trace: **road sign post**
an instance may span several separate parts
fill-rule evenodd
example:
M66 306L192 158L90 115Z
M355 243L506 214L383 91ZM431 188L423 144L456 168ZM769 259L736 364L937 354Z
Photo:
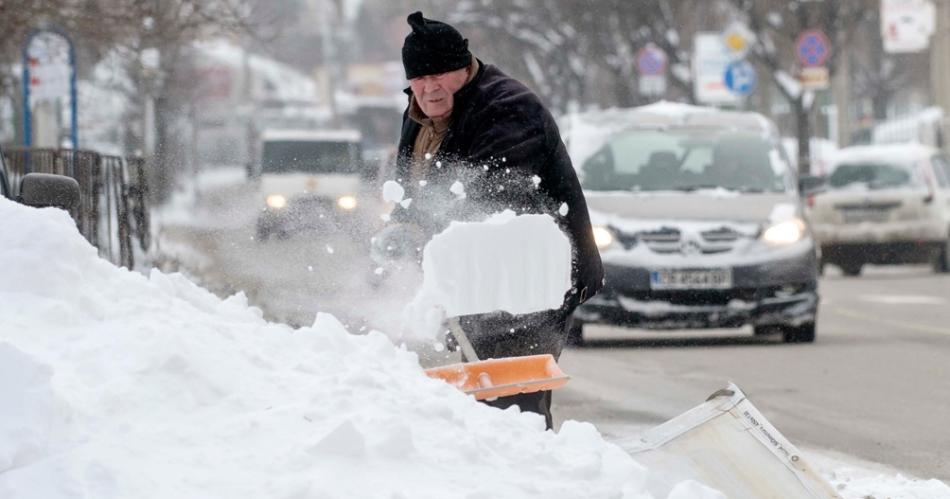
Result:
M32 30L28 35L22 49L22 69L24 145L29 148L32 144L32 103L44 100L54 101L60 98L69 96L71 117L70 123L71 129L70 134L72 149L78 148L78 101L76 80L75 49L71 40L64 31L56 27L45 27ZM29 172L30 166L28 161L25 169Z
M651 96L662 95L666 90L667 57L664 51L654 44L650 43L638 50L636 57L636 62L639 75L639 90L641 94Z

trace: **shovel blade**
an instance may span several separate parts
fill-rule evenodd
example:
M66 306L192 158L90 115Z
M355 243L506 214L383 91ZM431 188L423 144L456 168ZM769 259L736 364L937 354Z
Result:
M551 354L537 355L492 359L466 363L462 363L427 369L426 373L429 377L441 379L479 400L557 389L565 385L570 378L559 367Z

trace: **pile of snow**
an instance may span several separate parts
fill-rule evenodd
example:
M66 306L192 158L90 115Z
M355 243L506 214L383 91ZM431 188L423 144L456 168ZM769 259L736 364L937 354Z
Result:
M99 258L62 210L27 208L0 198L0 255L5 274L0 283L0 480L0 496L6 499L235 497L275 498L398 497L596 497L643 498L647 471L616 446L606 443L592 425L566 421L558 434L545 431L541 416L488 408L441 382L425 377L414 354L398 349L381 333L353 337L331 316L320 314L312 327L297 329L265 322L240 293L223 301L180 276L153 271L148 277L118 268ZM683 483L670 497L718 497L692 483Z
M919 143L934 146L940 145L945 120L943 109L939 107L929 107L918 112L907 115L875 125L872 130L872 142L876 144Z

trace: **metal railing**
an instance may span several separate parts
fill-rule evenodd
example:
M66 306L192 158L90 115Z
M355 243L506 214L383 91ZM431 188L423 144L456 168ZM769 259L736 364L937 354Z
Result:
M80 150L25 148L5 148L3 151L13 186L17 186L21 177L30 172L66 175L76 179L80 188L80 202L71 214L76 222L80 233L92 244L98 248L100 255L118 265L133 269L134 261L133 241L138 243L143 252L148 252L150 239L147 178L144 159L105 155L92 151Z

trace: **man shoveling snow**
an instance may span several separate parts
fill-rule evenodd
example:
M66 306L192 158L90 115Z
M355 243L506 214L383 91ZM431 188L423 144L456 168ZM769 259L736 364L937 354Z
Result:
M481 62L468 50L468 41L451 25L425 18L419 11L407 17L413 31L406 37L402 52L406 76L410 82L409 105L405 112L397 162L397 176L408 199L400 200L391 216L392 223L412 225L424 240L444 230L452 220L480 220L508 209L517 214L548 214L555 219L569 239L572 260L570 285L559 302L549 308L525 312L481 310L473 315L460 317L460 324L480 359L551 353L557 359L566 340L568 324L573 309L597 292L603 284L603 267L594 241L584 196L553 118L531 91L493 66ZM551 393L545 391L500 398L489 403L498 407L516 406L543 415L551 428Z

